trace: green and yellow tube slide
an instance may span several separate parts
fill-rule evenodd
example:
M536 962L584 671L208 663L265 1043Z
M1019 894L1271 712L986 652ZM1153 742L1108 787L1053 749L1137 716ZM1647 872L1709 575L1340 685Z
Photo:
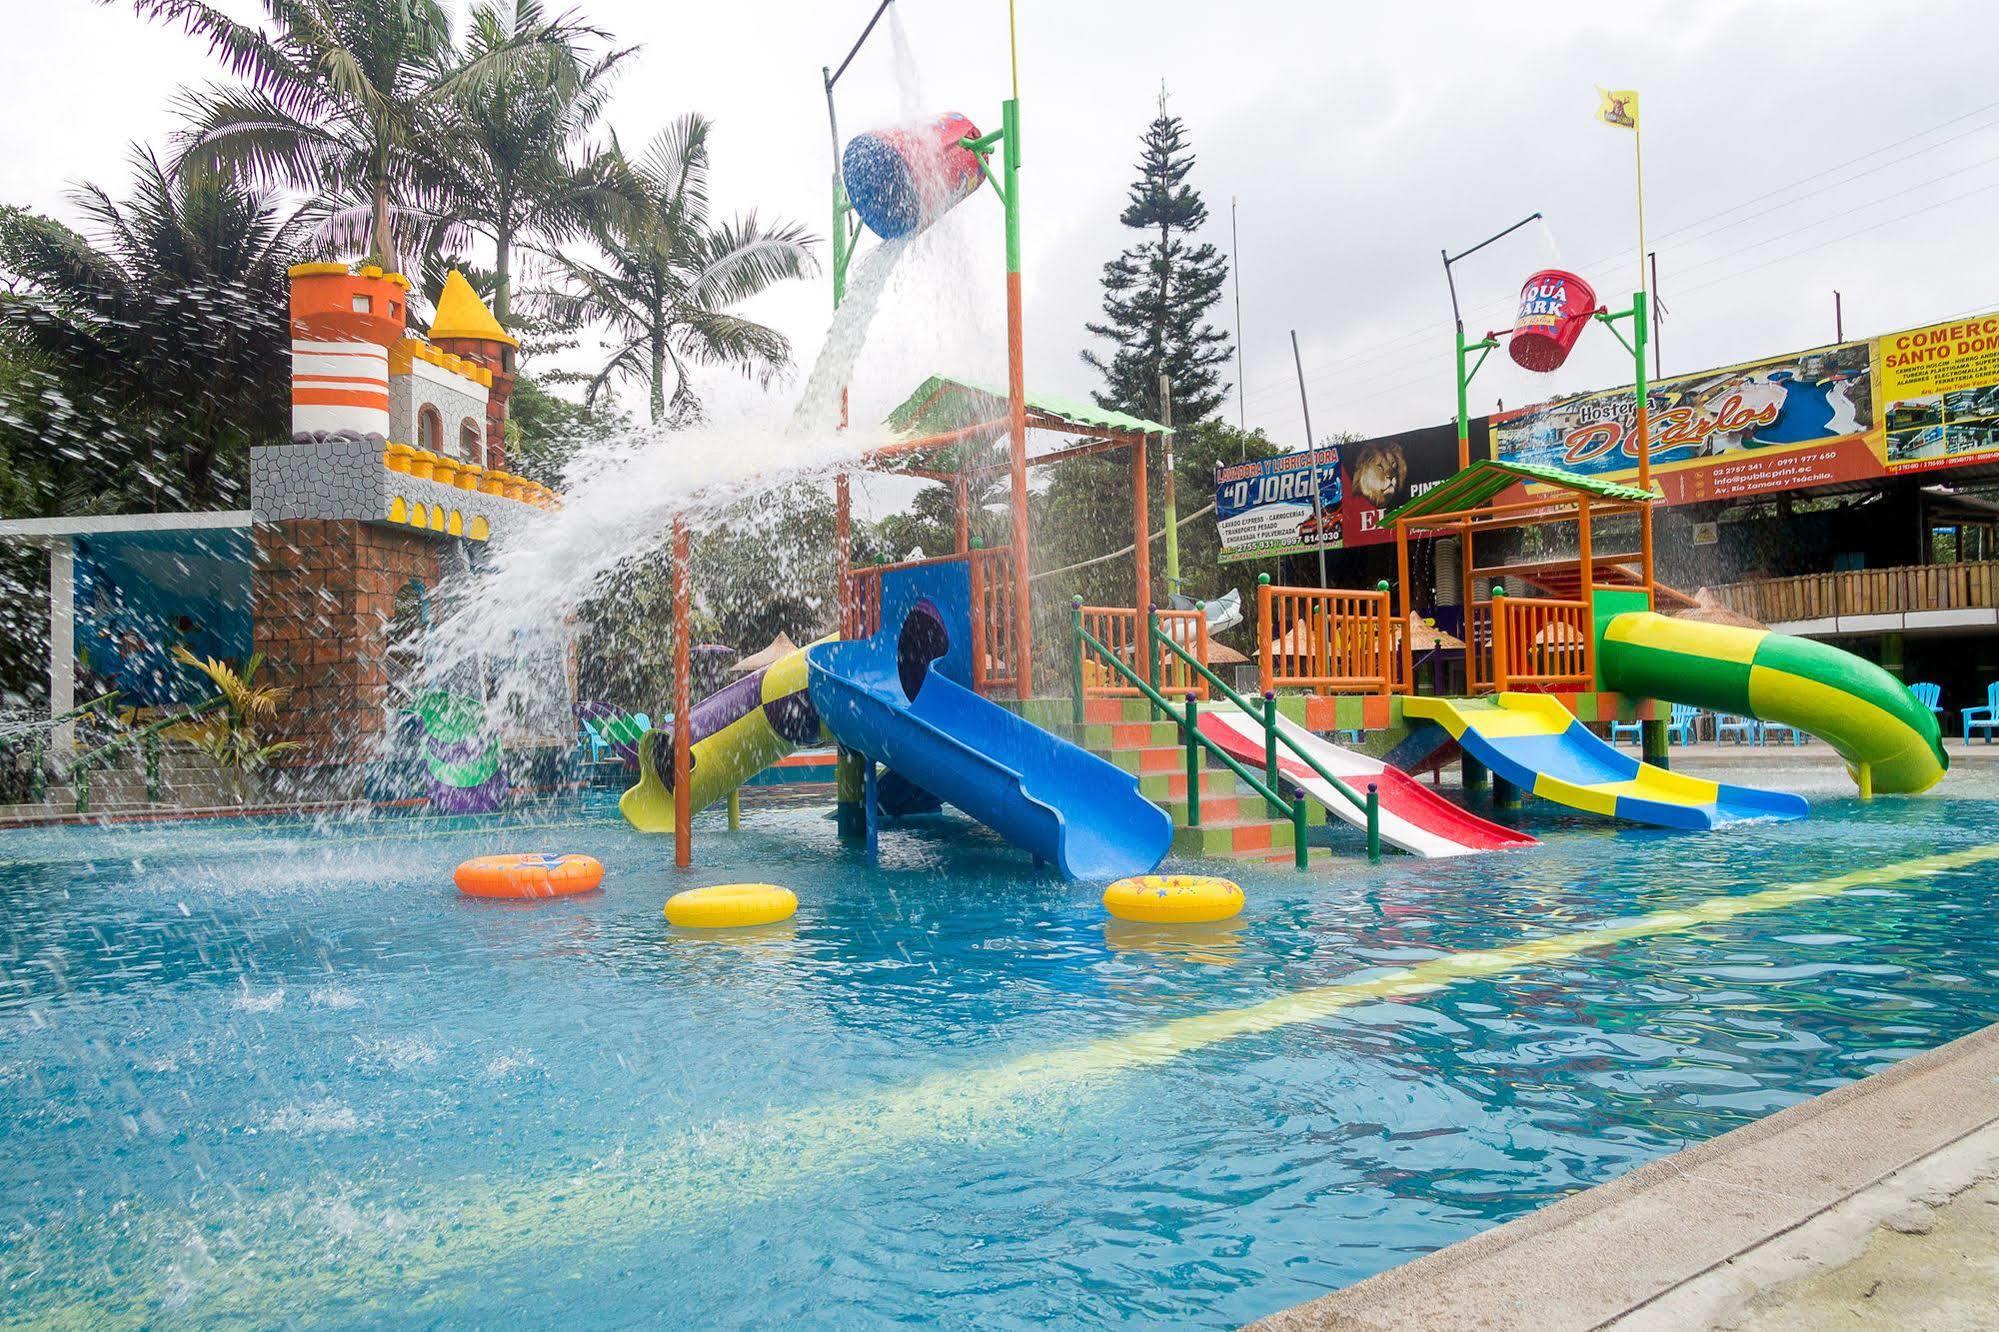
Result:
M1857 781L1865 764L1875 792L1918 793L1938 783L1948 767L1937 719L1889 672L1839 648L1773 631L1686 621L1648 612L1627 612L1602 620L1597 663L1602 686L1632 697L1661 699L1796 727L1827 742L1844 758Z

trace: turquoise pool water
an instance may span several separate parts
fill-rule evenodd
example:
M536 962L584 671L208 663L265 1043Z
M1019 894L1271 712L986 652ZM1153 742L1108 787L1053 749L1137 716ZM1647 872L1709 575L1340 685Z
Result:
M1933 797L1862 804L1833 795L1823 768L1810 821L1697 835L1624 831L1530 814L1542 850L1467 861L1244 872L1249 908L1239 924L1175 936L1107 929L1093 888L1049 880L960 820L888 835L874 870L813 810L752 810L741 834L703 827L698 872L676 877L669 844L629 833L602 800L511 828L448 822L123 827L0 833L0 1251L7 1318L117 1322L871 1324L893 1317L955 1325L1235 1324L1368 1275L1985 1024L1999 1002L1999 861L1977 857L1999 839L1993 780L1961 770ZM526 849L586 850L610 866L605 893L526 907L459 900L448 872L469 854ZM803 902L795 922L735 937L675 935L659 908L677 887L746 877L789 883Z

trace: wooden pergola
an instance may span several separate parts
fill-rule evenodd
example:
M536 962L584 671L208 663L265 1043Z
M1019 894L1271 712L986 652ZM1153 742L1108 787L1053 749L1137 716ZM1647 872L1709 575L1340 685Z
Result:
M1400 620L1406 623L1412 610L1409 546L1411 536L1459 536L1468 688L1585 686L1593 672L1593 603L1598 591L1630 592L1651 609L1657 596L1650 510L1656 497L1651 491L1539 465L1481 459L1383 517L1395 529ZM1578 548L1575 558L1479 567L1474 545L1480 532L1575 522ZM1593 547L1593 520L1620 515L1636 515L1640 550L1604 554ZM1515 575L1555 593L1547 598L1521 598L1503 614L1495 614L1495 599L1477 600L1478 579L1497 580ZM1409 681L1411 644L1403 634L1400 679ZM1482 645L1490 650L1490 670L1479 671ZM1525 487L1525 499L1503 499Z
M1115 449L1130 449L1135 571L1135 612L1141 621L1149 609L1150 575L1146 446L1150 439L1171 434L1170 426L1058 396L1023 391L1025 429L1062 436L1066 443L1030 456L1022 446L999 456L994 446L1012 437L1014 426L1007 389L935 374L887 416L887 424L901 438L867 451L858 462L863 470L939 482L952 487L955 537L955 558L971 557L969 488L975 479L1008 474L1012 504L1004 631L1015 665L1011 682L1020 699L1033 696L1027 471ZM850 481L847 472L836 476L836 549L842 626L851 622L855 573L880 573L852 568ZM973 605L976 625L983 608Z

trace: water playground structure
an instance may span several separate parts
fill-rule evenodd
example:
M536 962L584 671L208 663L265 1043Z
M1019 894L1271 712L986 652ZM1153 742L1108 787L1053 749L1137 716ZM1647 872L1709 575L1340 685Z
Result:
M795 748L829 740L839 745L841 831L876 846L883 817L950 804L1066 876L1105 881L1150 873L1168 853L1285 858L1306 867L1310 824L1329 816L1362 829L1371 859L1384 843L1419 856L1455 856L1531 845L1534 839L1454 805L1409 775L1456 748L1469 791L1490 780L1500 809L1529 794L1602 817L1683 830L1806 816L1803 798L1693 778L1668 768L1660 704L1689 703L1792 726L1825 739L1846 762L1861 795L1926 791L1948 767L1935 718L1888 672L1835 648L1785 635L1675 620L1658 605L1691 600L1655 580L1647 416L1645 292L1612 313L1578 275L1549 269L1528 278L1514 327L1469 342L1457 322L1459 473L1383 517L1396 537L1398 584L1351 589L1262 586L1259 597L1260 698L1241 695L1210 668L1202 614L1152 605L1146 445L1171 436L1168 426L1028 392L1023 379L1020 285L1020 121L1018 95L1003 103L1000 129L984 135L962 114L840 141L830 68L825 77L835 156L833 281L836 308L863 229L891 242L921 230L989 184L1005 210L1009 378L1004 388L933 375L888 418L897 439L864 452L855 465L952 487L957 548L948 556L853 568L848 473L835 477L839 631L696 704L690 690L686 524L674 525L675 696L671 722L642 741L639 780L620 804L634 827L674 835L678 866L692 864L692 817ZM1487 356L1503 344L1525 369L1552 372L1592 324L1602 324L1633 354L1638 483L1624 486L1552 468L1469 458L1466 388ZM1131 456L1133 604L1071 607L1067 696L1036 694L1028 470L1115 449ZM1466 601L1465 696L1424 695L1415 686L1411 545L1456 536ZM969 542L968 482L1000 470L988 451L1004 440L1012 503L1010 543L978 550ZM1524 565L1480 566L1477 541L1488 534L1557 525L1573 530L1576 555ZM1627 756L1588 728L1615 719L1641 723L1641 756ZM1637 529L1636 550L1604 551L1598 527ZM1369 753L1333 744L1322 734L1346 728L1375 734ZM1030 429L1064 441L1029 456ZM1505 579L1525 581L1535 594L1507 596Z

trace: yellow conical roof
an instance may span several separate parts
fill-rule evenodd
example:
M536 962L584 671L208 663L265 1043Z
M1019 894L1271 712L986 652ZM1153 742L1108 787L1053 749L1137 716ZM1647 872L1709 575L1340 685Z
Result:
M432 340L462 339L498 342L518 348L518 341L506 332L460 271L453 269L447 274L429 335Z

